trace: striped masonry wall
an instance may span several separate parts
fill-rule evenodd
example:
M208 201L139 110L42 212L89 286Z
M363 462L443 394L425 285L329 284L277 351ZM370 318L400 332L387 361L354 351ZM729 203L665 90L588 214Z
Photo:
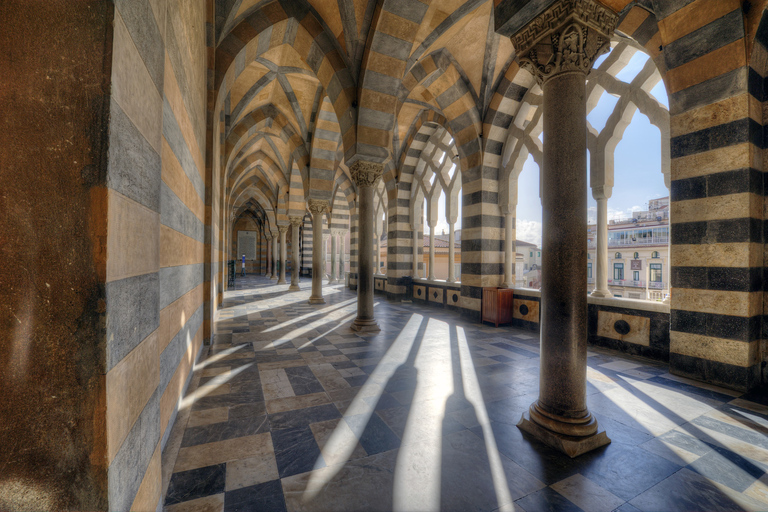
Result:
M205 143L206 9L203 3L183 9L175 4L140 1L117 4L114 22L110 154L107 176L108 193L106 378L108 486L109 510L155 510L161 495L161 450L177 411L179 400L203 341L205 218Z

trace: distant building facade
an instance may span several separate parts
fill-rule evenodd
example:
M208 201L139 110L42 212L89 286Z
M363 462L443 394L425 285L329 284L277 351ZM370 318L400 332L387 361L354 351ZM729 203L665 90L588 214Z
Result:
M615 297L655 300L663 300L669 290L669 197L650 200L648 210L634 212L631 218L614 219L608 222L608 288ZM592 224L588 226L588 258L587 263L588 291L595 289L596 254L596 225Z

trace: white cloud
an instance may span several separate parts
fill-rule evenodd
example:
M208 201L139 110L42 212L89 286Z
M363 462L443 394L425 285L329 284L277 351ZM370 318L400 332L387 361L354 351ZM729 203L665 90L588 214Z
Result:
M516 239L528 242L533 243L540 247L542 238L542 224L541 222L518 219L516 221Z

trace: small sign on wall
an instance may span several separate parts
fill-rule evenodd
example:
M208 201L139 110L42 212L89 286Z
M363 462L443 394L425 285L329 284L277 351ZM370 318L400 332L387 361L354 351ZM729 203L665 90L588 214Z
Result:
M642 260L636 259L632 260L631 261L631 270L642 270Z

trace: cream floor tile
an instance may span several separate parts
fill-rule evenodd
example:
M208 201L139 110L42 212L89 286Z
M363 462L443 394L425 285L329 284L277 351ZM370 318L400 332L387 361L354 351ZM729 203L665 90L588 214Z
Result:
M223 512L224 508L224 493L222 493L176 504L164 507L164 512Z
M271 433L263 433L252 436L248 436L189 447L181 448L177 457L174 472L184 471L241 459L257 456L264 452L266 446L271 444Z
M266 407L268 413L273 414L281 412L306 408L329 403L331 401L327 394L323 392L297 396L292 396L271 400L267 400Z
M551 486L552 488L582 509L586 511L595 512L610 512L623 504L624 500L618 497L587 478L580 474L576 474Z
M187 427L193 427L207 425L227 421L228 417L228 407L221 407L217 408L214 408L196 411L191 411Z

